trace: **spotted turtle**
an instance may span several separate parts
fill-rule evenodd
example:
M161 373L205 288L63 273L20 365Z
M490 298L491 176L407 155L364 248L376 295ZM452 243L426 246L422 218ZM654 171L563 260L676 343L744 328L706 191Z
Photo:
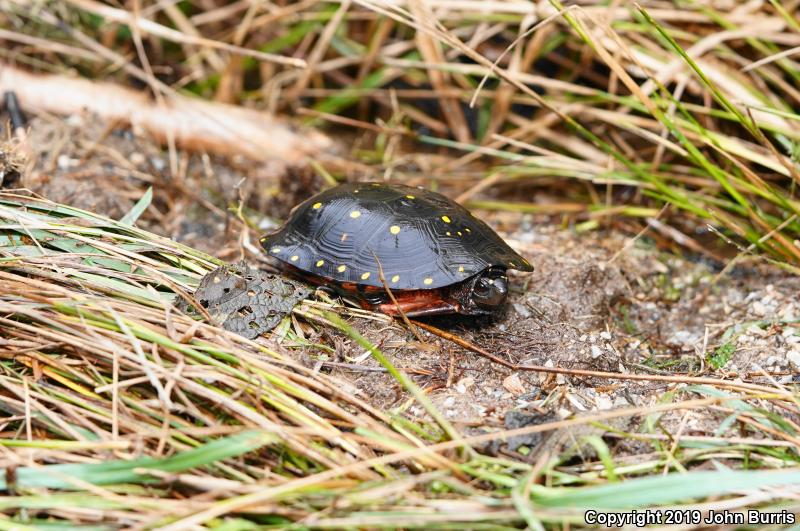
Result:
M532 272L532 266L511 248L487 225L457 203L436 192L395 184L371 183L348 183L323 191L295 207L284 225L260 240L267 253L281 262L287 273L318 285L328 286L342 294L355 296L363 307L396 316L400 309L409 316L455 313L475 315L492 313L506 301L508 290L507 268ZM390 288L396 303L388 295L386 287Z

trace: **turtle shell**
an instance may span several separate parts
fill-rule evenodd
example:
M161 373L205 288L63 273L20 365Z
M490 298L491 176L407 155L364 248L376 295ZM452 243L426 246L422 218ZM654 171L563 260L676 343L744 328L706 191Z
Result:
M394 184L372 183L347 183L322 192L295 207L286 223L276 231L262 238L261 243L269 255L308 274L338 282L367 286L384 287L379 276L379 262L389 288L403 290L434 289L460 282L492 266L529 271L533 269L527 261L513 250L491 228L460 205L440 194L423 189Z

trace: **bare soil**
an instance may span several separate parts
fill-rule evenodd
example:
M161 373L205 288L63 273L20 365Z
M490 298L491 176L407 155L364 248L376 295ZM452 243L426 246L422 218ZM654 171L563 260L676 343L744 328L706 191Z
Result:
M603 232L581 235L540 225L534 233L524 234L531 242L518 246L535 267L534 273L513 275L514 289L506 312L492 319L444 318L431 322L513 363L614 372L642 372L654 374L688 373L694 376L724 377L767 374L784 383L791 381L800 353L797 322L799 310L800 279L772 268L747 266L718 279L712 266L661 253L643 242L612 258L630 241L625 235ZM671 384L622 381L513 371L424 332L428 346L421 348L401 325L377 328L361 322L361 331L390 355L397 365L426 372L416 380L431 389L431 396L449 418L470 424L493 420L498 423L508 409L539 410L545 403L563 416L575 412L652 404ZM341 370L364 394L385 407L399 406L405 398L389 376L367 371L375 362L364 360L365 372ZM708 358L727 343L734 345L729 361L718 371L709 365ZM362 353L356 349L336 352L338 361L354 362Z

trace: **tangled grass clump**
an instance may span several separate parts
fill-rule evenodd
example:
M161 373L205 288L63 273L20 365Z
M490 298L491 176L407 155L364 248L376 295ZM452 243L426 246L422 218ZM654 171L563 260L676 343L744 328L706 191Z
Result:
M618 482L620 475L635 477L666 464L660 456L635 464L615 463L599 436L583 440L599 450L599 469L590 463L581 471L567 464L575 448L534 463L476 452L471 446L522 434L574 428L617 417L719 407L749 421L767 437L736 441L723 438L681 451L686 467L720 455L761 457L763 468L783 468L796 461L793 424L765 411L769 404L793 410L792 395L783 391L733 395L707 388L687 389L686 397L652 407L616 411L464 438L387 359L335 313L346 309L310 301L298 309L298 316L351 337L371 351L429 412L428 420L377 410L334 379L299 364L276 343L253 342L183 315L172 305L175 295L187 296L202 274L215 268L217 260L132 226L143 203L121 222L21 194L1 193L0 199L0 407L4 410L0 487L12 495L0 498L0 526L27 529L46 524L94 525L99 529L133 528L188 529L200 524L215 528L218 517L239 530L255 524L310 528L393 526L418 528L582 522L584 510L670 504L725 495L725 507L749 506L753 498L746 493L758 491L761 504L783 499L800 486L800 474L795 467L779 472L724 471L677 474ZM784 437L769 427L783 421Z

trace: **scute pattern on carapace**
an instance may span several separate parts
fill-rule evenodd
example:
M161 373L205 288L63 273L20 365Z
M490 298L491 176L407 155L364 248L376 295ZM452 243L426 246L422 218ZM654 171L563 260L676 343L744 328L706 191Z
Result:
M270 255L302 271L341 283L355 283L360 285L382 287L378 265L379 261L389 288L402 290L433 289L460 282L492 266L529 271L533 268L503 241L488 225L474 217L463 207L441 195L422 189L402 185L375 183L349 183L327 190L298 205L281 228L262 239L262 244Z

